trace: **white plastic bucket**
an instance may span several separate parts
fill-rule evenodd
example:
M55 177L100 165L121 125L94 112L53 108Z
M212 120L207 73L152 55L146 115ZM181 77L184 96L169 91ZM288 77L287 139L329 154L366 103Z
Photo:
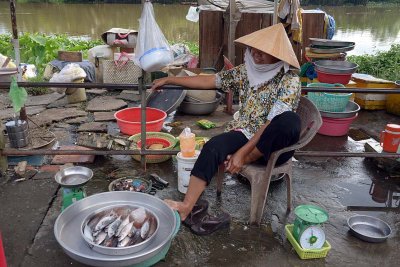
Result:
M178 153L176 159L177 157L178 178L178 191L182 193L186 194L190 179L190 174L197 159L199 154L200 154L200 151L196 150L195 155L194 157L182 157L182 156L181 152Z

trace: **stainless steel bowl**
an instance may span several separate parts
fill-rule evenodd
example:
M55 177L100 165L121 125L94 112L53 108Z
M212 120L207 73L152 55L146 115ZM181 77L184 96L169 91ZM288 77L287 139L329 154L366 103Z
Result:
M320 60L315 62L314 61L315 67L315 69L326 73L339 74L348 74L353 73L357 70L358 65L354 63L346 61L325 60Z
M93 171L90 169L85 167L79 166L75 166L73 167L66 168L62 170L61 170L56 173L55 178L56 182L59 183L62 187L71 188L81 186L87 183L93 176Z
M389 225L385 222L375 217L364 215L355 215L346 220L352 234L358 238L365 241L370 242L376 243L385 241L391 234L391 229Z
M145 209L148 214L156 219L157 226L155 232L148 238L142 242L131 246L123 247L108 247L96 244L87 238L84 234L84 228L93 217L97 214L116 208L127 208L134 209L139 208L139 206L133 205L110 205L112 206L107 206L96 210L89 214L83 221L81 227L81 235L91 249L102 254L109 255L126 255L134 253L142 250L148 246L152 242L156 235L159 228L159 220L156 214L147 209Z
M183 101L179 107L179 111L186 114L195 115L206 115L211 113L215 111L218 107L222 97L221 93L217 92L217 95L215 100L210 102L199 102L199 103Z
M336 112L320 111L320 113L322 117L335 118L349 118L353 117L359 112L360 108L360 106L356 103L352 101L349 101L346 106L344 111L342 112Z
M336 48L339 47L344 47L353 46L356 44L353 42L343 41L326 39L314 38L309 38L311 44L318 46L324 46Z

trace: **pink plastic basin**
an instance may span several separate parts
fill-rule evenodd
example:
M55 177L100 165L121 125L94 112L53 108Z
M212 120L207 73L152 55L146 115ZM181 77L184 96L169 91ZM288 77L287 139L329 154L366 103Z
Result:
M349 118L332 118L322 117L322 119L323 123L318 132L320 134L330 136L342 136L347 134L349 130L349 128L352 122L356 118L358 114L354 116Z
M141 107L131 107L133 108L128 108L115 112L114 117L116 118L118 127L119 127L121 132L128 135L133 135L139 133L141 130ZM163 123L167 115L164 111L154 108L146 107L146 132L158 132L162 129Z

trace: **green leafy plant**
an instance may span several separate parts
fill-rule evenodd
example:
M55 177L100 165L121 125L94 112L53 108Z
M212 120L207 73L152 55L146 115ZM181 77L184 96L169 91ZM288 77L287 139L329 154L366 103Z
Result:
M393 81L400 80L400 44L395 44L387 51L380 51L373 55L351 56L348 57L348 61L350 61L359 65L357 72L369 74L379 78L385 79Z
M86 40L68 37L67 35L52 35L48 36L40 33L24 33L19 38L21 62L35 65L38 71L38 76L42 77L46 64L51 61L57 58L59 50L72 51L81 51L85 59L87 56L87 51L91 48L97 45L102 44L102 40ZM2 34L0 37L0 53L10 57L14 57L14 52L11 43L11 34Z

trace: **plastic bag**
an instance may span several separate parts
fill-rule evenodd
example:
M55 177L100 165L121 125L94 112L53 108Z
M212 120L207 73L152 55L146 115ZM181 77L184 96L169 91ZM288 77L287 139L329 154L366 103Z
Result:
M196 124L200 126L200 127L204 129L208 129L215 128L216 126L216 124L210 121L205 119L202 119L196 122Z
M197 7L190 6L188 12L186 16L186 19L193 22L198 22L199 18L199 15L200 9Z
M50 82L60 83L79 82L83 82L84 78L86 77L86 73L79 65L75 63L72 63L67 65L59 72L54 74L50 80ZM50 88L50 89L59 93L64 93L66 89L67 88Z
M161 69L169 64L173 61L173 55L167 40L162 32L159 27L155 19L154 14L153 7L151 2L145 2L143 8L142 14L139 20L139 29L138 38L135 50L135 56L134 60L135 64L142 68L144 70L149 72L161 70Z

